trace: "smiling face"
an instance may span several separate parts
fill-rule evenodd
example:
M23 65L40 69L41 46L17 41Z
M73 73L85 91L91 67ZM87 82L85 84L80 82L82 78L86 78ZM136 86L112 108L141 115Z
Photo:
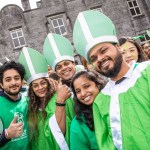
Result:
M66 81L71 79L75 73L75 65L72 61L66 60L62 61L61 62L57 64L56 68L56 72L60 77L61 78Z
M19 91L20 92L22 85L22 80L20 75L17 71L13 69L9 69L9 70L4 71L3 76L3 80L1 85L3 89L10 97L13 96L18 96Z
M73 84L75 91L77 97L80 102L86 105L91 105L93 102L95 98L99 92L99 90L95 83L95 82L92 81L85 77L86 76L81 75L81 76L74 80Z
M146 54L150 53L150 43L148 42L143 45L143 49L145 53Z
M38 96L40 98L44 98L45 97L47 93L48 81L46 79L42 78L35 80L30 84L32 84L32 88L36 96Z
M103 74L104 76L112 78L113 77L117 76L120 70L122 64L123 58L122 60L122 56L119 51L119 47L116 45L114 45L110 43L101 43L96 46L90 51L88 57L89 55L89 59L91 63L99 73Z
M138 51L135 45L130 42L126 41L128 42L125 42L125 43L121 45L121 51L120 51L122 55L124 60L128 63L129 63L134 60L137 62L138 60Z

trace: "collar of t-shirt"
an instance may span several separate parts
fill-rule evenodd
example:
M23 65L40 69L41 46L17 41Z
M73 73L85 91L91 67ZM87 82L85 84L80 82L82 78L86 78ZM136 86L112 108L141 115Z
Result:
M1 92L0 96L3 97L12 102L17 102L21 100L21 94L19 92L18 97L16 100L14 100L10 97L6 94L8 93L2 92Z

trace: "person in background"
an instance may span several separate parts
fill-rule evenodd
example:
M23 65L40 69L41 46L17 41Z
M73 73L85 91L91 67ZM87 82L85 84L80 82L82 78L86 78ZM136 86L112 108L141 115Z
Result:
M97 142L96 141L94 125L93 114L92 105L97 95L104 86L105 84L104 80L100 78L99 77L97 73L90 71L81 71L74 75L71 83L71 87L74 94L75 107L74 105L75 113L76 117L73 120L71 124L70 135L70 150L98 150Z
M143 50L148 58L149 60L150 58L150 42L148 41L147 41L142 44L141 45L143 49Z
M118 43L115 27L112 21L105 15L97 11L91 10L87 10L89 11L80 12L75 22L73 33L73 37L74 45L77 51L85 55L85 57L95 68L98 72L109 78L109 81L106 85L97 96L93 104L93 111L95 132L98 146L99 150L139 150L144 149L148 150L150 147L150 131L149 133L150 125L150 62L146 61L140 63L136 63L133 61L129 66L124 60L120 52L121 48Z
M24 79L23 81L21 91L20 91L22 95L27 97L28 93L28 86L26 81Z
M30 148L32 150L43 150L41 149L50 150L48 149L55 150L64 149L68 150L69 148L69 136L70 124L73 117L73 109L72 111L73 104L73 100L69 98L70 96L70 92L69 88L65 85L58 83L56 91L56 93L53 89L48 79L47 67L47 63L44 56L37 51L33 49L28 47L24 47L19 57L19 62L24 66L26 71L25 78L29 85L28 95L29 99L28 112L29 132L29 136Z
M135 60L135 62L141 62L146 61L146 56L143 51L139 44L135 41L130 38L126 37L123 37L119 39L119 43L121 48L121 51L120 51L122 55L124 60L129 64L131 61Z
M56 72L54 72L50 74L49 77L51 79L55 80L56 81L60 81L60 77L58 76Z
M60 83L61 82L61 78L58 76L56 72L51 72L53 73L49 74L49 80L52 87L55 92L56 90L59 82Z
M55 73L55 71L51 68L52 67L48 65L47 68L49 77L51 73Z
M74 51L72 46L69 40L66 38L58 34L50 33L49 33L46 38L43 47L43 53L49 65L53 68L61 79L62 83L68 85L66 86L70 87L71 80L75 73L76 72L74 59L73 52Z
M24 67L19 63L17 63L13 61L8 61L10 62L5 62L0 68L0 84L3 91L2 92L0 96L0 108L1 106L0 112L0 116L4 125L4 129L2 135L0 139L0 149L3 150L13 150L11 149L20 150L28 150L28 138L27 117L27 106L28 102L26 98L25 97L21 95L20 91L21 89L25 71Z

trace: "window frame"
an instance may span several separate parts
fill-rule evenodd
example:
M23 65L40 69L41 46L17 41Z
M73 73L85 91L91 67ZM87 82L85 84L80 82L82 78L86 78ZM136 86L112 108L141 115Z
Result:
M26 46L26 42L24 34L22 28L18 28L16 29L10 30L11 39L14 47L16 49ZM19 44L19 46L15 46L15 41L13 40L17 39ZM24 44L21 44L20 38L23 38L24 40ZM22 35L18 35L18 31L19 31L23 34ZM17 36L15 37L13 37L13 33L16 33Z
M52 17L48 17L48 21L50 25L51 23L54 33L59 34L63 36L67 36L68 34L67 28L65 20L66 19L65 14L60 14L62 15L57 15ZM57 23L57 26L54 26L54 21L53 23L54 19ZM62 27L66 30L65 31L63 34L62 31L61 27ZM58 20L61 19L62 23L62 25L60 24ZM59 33L55 31L57 30L54 29L58 29L59 31Z
M128 6L128 7L130 11L130 13L133 18L139 16L143 15L142 14L142 12L139 5L137 0L128 0L126 1ZM134 2L136 2L137 6L135 6ZM135 14L133 15L132 9L133 10ZM139 11L139 13L137 13L137 8ZM129 5L132 4L132 6Z
M103 11L102 6L97 7L91 8L91 10L96 10L102 13L103 13Z

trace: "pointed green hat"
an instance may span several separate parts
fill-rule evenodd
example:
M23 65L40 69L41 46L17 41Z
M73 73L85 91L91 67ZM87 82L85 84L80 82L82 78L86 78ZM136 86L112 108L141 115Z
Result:
M107 16L102 13L98 11L93 10L90 10L82 12L79 13L75 22L74 28L73 31L73 37L74 45L79 54L80 54L88 60L88 54L93 47L100 43L108 42L113 43L118 43L118 40L116 36L116 32L115 27L113 23Z
M28 47L24 47L21 52L19 58L18 62L22 64L24 66L26 73L24 78L28 83L29 84L33 81L39 78L46 77L48 77L47 68L47 63L45 58L42 54L37 51L33 49Z
M74 61L73 52L73 48L69 40L66 38L58 34L50 33L49 33L46 38L43 46L43 53L49 65L55 70L56 65L60 62L64 60L69 60Z

